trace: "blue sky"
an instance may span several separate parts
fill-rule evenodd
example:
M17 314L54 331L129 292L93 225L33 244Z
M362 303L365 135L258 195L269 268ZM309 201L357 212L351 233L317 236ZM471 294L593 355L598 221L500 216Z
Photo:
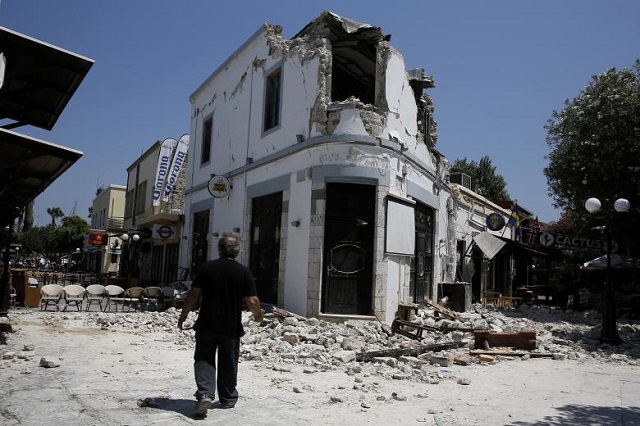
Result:
M612 67L629 68L640 55L640 2L632 0L451 1L288 1L267 2L250 0L238 2L146 0L0 0L0 25L95 60L94 65L51 132L27 126L16 131L84 152L84 156L35 200L36 225L48 224L47 208L54 207L86 217L97 188L110 184L126 185L126 168L157 140L180 136L190 130L189 95L222 63L264 23L281 24L285 38L290 38L325 9L357 21L379 26L402 55L408 68L422 67L435 78L436 87L429 92L434 101L439 138L436 148L453 163L458 157L476 161L487 154L506 181L508 193L546 222L559 219L559 212L553 208L543 173L548 149L544 127L553 110L562 109L564 100L576 97L593 76Z

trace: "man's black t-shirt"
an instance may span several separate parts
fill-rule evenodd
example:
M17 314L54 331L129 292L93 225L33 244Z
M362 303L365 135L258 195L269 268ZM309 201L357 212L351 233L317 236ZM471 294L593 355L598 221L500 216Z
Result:
M193 329L200 332L210 332L222 337L235 338L243 336L244 332L241 321L242 311L242 298L249 296L256 296L257 292L251 271L233 259L221 258L216 260L204 262L201 266L192 286L202 289L201 305L198 318Z

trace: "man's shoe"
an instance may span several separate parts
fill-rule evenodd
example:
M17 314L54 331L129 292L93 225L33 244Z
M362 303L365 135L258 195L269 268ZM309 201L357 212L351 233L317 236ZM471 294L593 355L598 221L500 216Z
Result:
M196 403L196 407L193 413L192 412L192 417L197 418L203 418L207 416L208 409L209 409L212 403L212 399L208 397L203 397Z
M226 402L221 402L221 408L224 409L231 409L235 407L236 402L234 401L224 401Z

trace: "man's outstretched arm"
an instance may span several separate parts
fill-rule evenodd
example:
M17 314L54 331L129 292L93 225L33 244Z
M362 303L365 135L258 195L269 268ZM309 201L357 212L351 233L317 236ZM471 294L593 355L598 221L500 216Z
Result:
M256 296L244 296L244 301L249 309L253 314L254 320L257 322L262 322L264 313L264 310L261 309L260 304L259 298Z
M181 314L178 321L178 328L182 329L183 324L187 317L189 312L195 308L201 296L202 290L197 287L191 287L185 300L182 309Z

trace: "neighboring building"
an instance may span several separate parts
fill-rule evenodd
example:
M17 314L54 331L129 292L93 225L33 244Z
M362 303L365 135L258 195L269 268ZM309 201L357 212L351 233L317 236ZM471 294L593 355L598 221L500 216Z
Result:
M455 277L452 281L456 281L470 283L472 291L471 296L473 302L480 302L483 294L488 291L499 292L506 296L511 294L511 255L508 248L514 228L507 226L512 211L503 208L471 190L465 185L452 184L451 200L447 210L449 214L449 224L455 226L455 238L449 237L446 241L455 241L456 259ZM496 216L491 225L486 218Z
M173 163L175 147L166 152L162 151L163 143L169 140L178 143L169 137L164 141L157 141L127 169L126 200L124 214L124 225L128 238L123 247L123 260L121 266L121 275L129 280L128 285L145 285L171 282L176 281L179 275L178 263L184 199L185 173L188 156L186 150L179 153L180 160L177 164ZM189 135L185 135L180 139L188 145ZM154 189L156 193L157 205L154 205ZM171 183L173 188L167 190L167 183ZM160 175L164 180L155 178Z
M123 224L125 204L125 196L126 186L112 184L106 187L99 188L92 204L91 213L90 233L85 248L86 271L109 275L118 275L123 243L119 236L124 232Z

